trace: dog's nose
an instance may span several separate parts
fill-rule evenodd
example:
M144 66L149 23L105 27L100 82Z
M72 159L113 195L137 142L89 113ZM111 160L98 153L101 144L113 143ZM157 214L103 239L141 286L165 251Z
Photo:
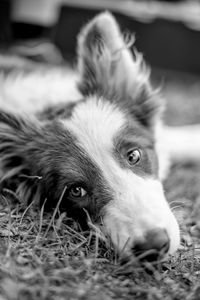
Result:
M165 253L166 254L169 249L170 245L170 242L169 237L165 229L160 228L156 228L156 229L151 230L146 233L145 239L143 242L139 242L134 245L133 249L134 255L138 256L139 259L149 261L155 261L163 257Z

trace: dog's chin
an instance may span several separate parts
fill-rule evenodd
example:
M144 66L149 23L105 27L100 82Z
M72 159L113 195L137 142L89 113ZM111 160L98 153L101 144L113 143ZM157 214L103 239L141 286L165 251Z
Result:
M174 254L178 248L173 252L169 251L165 252L164 251L158 252L157 250L153 249L147 250L143 252L139 253L140 252L135 251L130 247L128 241L122 249L117 248L119 247L115 243L114 248L116 253L117 253L119 260L122 264L125 263L132 262L147 263L145 262L152 263L161 263L167 261L170 257L170 256Z
M153 249L151 250L149 250L141 254L133 253L132 251L116 252L118 253L118 257L121 264L132 263L138 263L140 264L145 263L143 264L149 263L154 264L166 262L169 258L170 257L169 253L165 254L159 253L155 250Z

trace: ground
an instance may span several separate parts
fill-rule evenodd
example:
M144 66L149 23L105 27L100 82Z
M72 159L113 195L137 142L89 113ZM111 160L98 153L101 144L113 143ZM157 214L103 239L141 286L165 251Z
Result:
M15 196L10 193L1 197L0 208L0 300L11 300L18 299L22 300L43 299L66 300L85 299L89 300L130 299L153 300L174 299L184 299L191 300L200 299L200 165L193 165L186 162L180 165L174 165L164 185L167 197L173 210L179 221L181 228L181 246L179 251L165 262L153 265L149 264L140 265L135 260L122 264L117 257L115 253L111 248L106 248L99 240L97 231L95 234L95 228L91 228L90 234L79 232L77 225L64 214L46 214L41 210L37 212L31 206L23 210L15 204ZM163 93L167 100L167 108L165 117L167 124L176 125L199 122L200 118L200 89L199 78L180 74L156 72L156 80L162 78Z

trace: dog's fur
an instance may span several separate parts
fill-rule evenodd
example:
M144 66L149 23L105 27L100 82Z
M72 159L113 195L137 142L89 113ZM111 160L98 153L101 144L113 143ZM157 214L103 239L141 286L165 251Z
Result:
M149 72L144 63L141 55L134 51L134 57L129 49L129 45L124 39L113 16L109 13L102 13L83 28L78 38L78 72L69 72L64 69L52 68L47 69L35 66L28 62L24 63L19 60L16 72L11 71L13 62L6 63L4 58L4 70L7 65L7 75L2 73L0 80L1 84L0 101L2 108L0 112L0 145L1 187L14 187L19 197L28 202L33 200L42 202L47 198L47 206L54 207L66 188L60 207L66 210L68 215L78 220L82 227L86 226L86 210L95 224L103 224L102 228L110 237L116 250L130 256L136 246L147 241L149 232L154 232L156 241L156 232L163 230L168 236L169 244L165 252L170 254L177 250L180 241L179 226L166 201L160 178L162 169L160 157L165 154L159 152L161 148L157 139L162 109L162 101L158 92L152 88L149 79ZM150 242L143 250L154 248Z

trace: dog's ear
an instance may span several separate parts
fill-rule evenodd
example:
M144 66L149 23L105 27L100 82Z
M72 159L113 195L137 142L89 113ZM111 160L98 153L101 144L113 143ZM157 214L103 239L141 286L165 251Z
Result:
M42 141L42 132L40 128L39 121L35 122L27 118L29 117L24 117L14 114L0 110L0 187L3 188L4 186L9 187L11 182L12 188L16 183L16 187L14 189L19 187L21 196L23 194L22 201L28 201L28 195L30 198L31 189L33 188L33 184L29 185L30 181L28 182L27 178L33 174L36 175L39 170L37 167L38 163L33 154L40 151L40 145L36 142L37 140ZM39 178L39 176L35 176L35 178Z
M145 126L150 126L154 123L155 118L160 110L160 99L150 86L149 77L150 72L144 63L142 56L134 50L134 56L130 49L135 39L129 35L129 39L123 36L115 19L110 13L106 12L96 17L82 29L78 39L78 67L80 75L79 88L84 96L93 95L97 95L102 96L112 101L117 101L127 111L141 122Z
M26 119L8 112L0 110L0 166L4 173L4 178L14 176L21 172L24 167L24 159L25 159L23 151L25 150L28 141L26 138L26 133L29 129L30 125ZM9 172L6 171L9 170Z

